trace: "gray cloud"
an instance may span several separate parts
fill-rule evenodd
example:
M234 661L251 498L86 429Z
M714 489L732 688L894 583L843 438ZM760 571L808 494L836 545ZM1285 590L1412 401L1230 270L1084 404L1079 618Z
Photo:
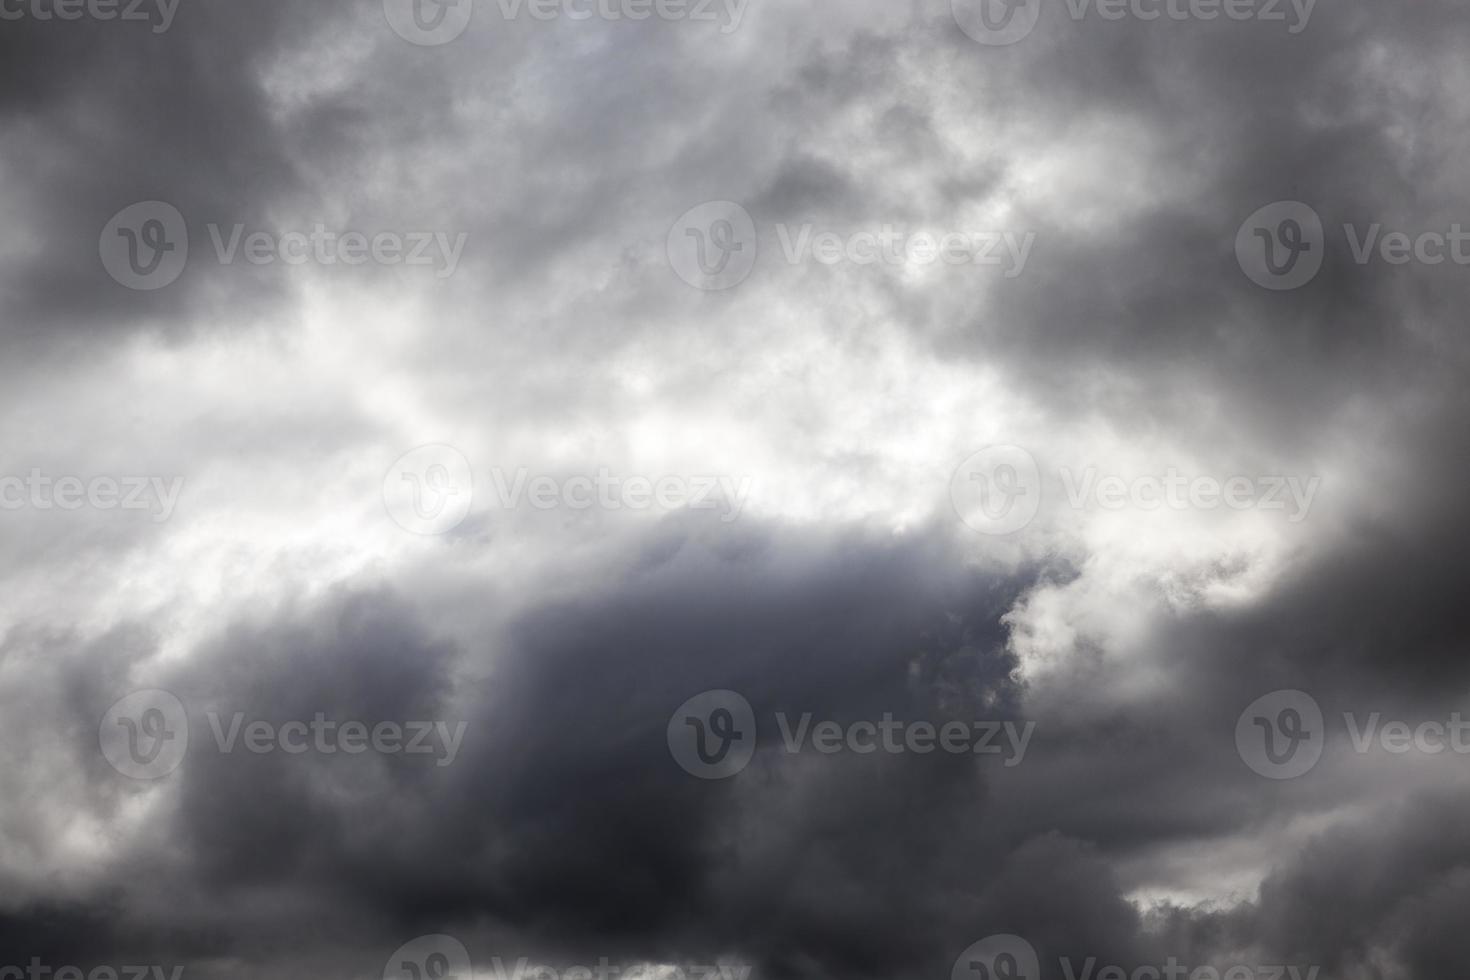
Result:
M488 961L751 964L757 977L947 976L960 952L988 934L1026 936L1052 979L1062 962L1318 965L1321 980L1445 976L1468 962L1454 914L1466 897L1458 759L1353 752L1343 714L1435 723L1465 708L1464 519L1463 266L1356 261L1344 226L1443 232L1466 215L1459 66L1467 26L1450 0L1401 9L1321 4L1298 35L1275 23L1073 20L1057 1L1020 44L988 48L962 33L947 3L751 4L737 31L687 21L509 20L480 0L462 38L423 48L395 36L379 3L183 3L166 31L127 22L0 20L1 310L13 353L0 406L0 476L153 476L184 481L169 517L23 503L0 510L0 964L182 964L190 977L379 975L390 952L417 935L451 932ZM1262 512L1048 509L1010 537L979 536L955 518L948 481L963 458L994 442L1025 446L1045 468L1099 464L1107 472L1320 476L1321 494L1300 523ZM1036 727L1021 765L979 755L788 752L775 718L806 714L839 722L989 720ZM1035 233L1025 270L787 260L782 233L804 224L843 236L879 228ZM396 264L220 264L207 228L467 235L452 276ZM740 513L510 504L495 483L517 469L563 481L603 469L634 477L718 475L751 488ZM221 749L213 724L244 721L464 724L453 754ZM1233 241L1246 216L1278 199L1310 203L1326 226L1322 271L1300 290L1262 290L1238 267ZM473 468L469 515L444 536L407 535L384 510L384 474L415 445L451 444ZM1273 782L1250 770L1232 737L1244 707L1282 688L1309 692L1328 719L1323 759L1301 778ZM151 293L123 288L102 267L97 239L112 214L154 198L185 214L192 248L179 281ZM715 199L741 203L758 229L750 277L722 293L694 290L671 270L665 239L680 213ZM178 770L153 783L118 773L99 748L99 722L121 696L154 687L186 704L191 742ZM741 692L759 720L751 764L729 780L695 780L671 757L665 725L683 701L717 688Z

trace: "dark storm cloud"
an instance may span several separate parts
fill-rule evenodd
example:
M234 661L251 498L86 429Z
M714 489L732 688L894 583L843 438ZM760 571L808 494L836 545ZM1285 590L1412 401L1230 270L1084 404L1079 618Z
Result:
M661 530L646 562L588 576L581 597L531 609L481 650L442 642L411 607L384 591L340 595L225 629L194 664L153 677L189 702L194 741L173 785L179 807L130 865L167 869L158 890L129 888L83 912L180 939L170 955L290 966L305 952L369 964L411 936L446 930L488 955L702 962L734 955L768 976L945 976L957 952L988 933L1023 934L1047 956L1147 965L1173 955L1214 963L1240 949L1335 967L1357 947L1279 929L1282 917L1316 915L1274 886L1232 918L1182 911L1173 929L1150 927L1129 902L1114 862L1171 842L1222 842L1275 811L1340 803L1342 785L1327 780L1272 797L1237 758L1229 735L1238 711L1265 686L1302 682L1292 665L1314 611L1295 601L1231 619L1182 620L1160 634L1171 699L1148 708L1039 704L1016 682L999 617L1039 572L1008 578L963 567L941 539L894 544L851 535L792 535L756 530ZM785 754L774 712L838 719L996 717L1039 721L1031 754L1013 770L959 756ZM463 752L444 769L408 757L220 754L203 709L281 722L318 713L368 722L436 717L468 722ZM690 695L719 687L743 692L759 718L761 746L750 769L723 783L692 779L673 763L664 736L669 713ZM1450 882L1408 875L1396 902L1433 904ZM1405 956L1432 956L1441 942L1426 924L1404 934ZM1383 847L1414 849L1417 828L1401 822L1375 828ZM77 724L80 745L108 697L94 683ZM1331 643L1364 630L1380 610L1336 619ZM1337 864L1327 843L1303 855L1300 877ZM1084 699L1091 679L1083 673L1050 697ZM199 895L202 904L185 913L158 895ZM95 765L102 787L130 785ZM310 930L291 921L309 909Z
M838 936L865 920L887 918L873 898L841 913L820 907L828 888L876 888L896 899L910 875L893 864L869 868L873 835L888 837L930 868L942 858L920 827L904 828L924 799L978 795L979 784L969 760L947 766L873 765L835 772L817 812L803 815L796 830L764 826L761 810L782 807L781 766L723 787L692 780L674 765L665 742L665 723L678 704L702 690L728 686L746 693L762 718L763 740L778 741L769 714L778 709L860 717L932 713L933 677L909 675L920 649L960 662L955 681L973 696L1009 684L995 619L1015 589L997 585L978 602L948 579L956 567L941 545L886 549L862 540L791 542L748 532L728 539L686 541L625 584L593 589L582 599L523 616L509 631L504 649L479 653L485 677L466 690L471 736L448 786L403 826L350 857L348 874L364 876L353 891L421 928L488 915L567 949L602 942L644 957L725 951L802 959L851 958ZM913 953L914 942L876 933L859 944L894 966ZM776 919L766 909L768 876L810 896ZM797 850L813 846L827 852L794 880L783 867ZM257 798L272 809L290 805L294 794L279 785ZM886 801L870 799L864 785L874 778L892 783ZM855 807L867 815L827 843L825 825L847 825ZM975 633L964 653L956 651L965 627L950 622L951 610ZM250 835L251 821L234 811L231 833ZM754 834L752 861L737 840ZM211 823L192 812L196 835ZM960 818L939 808L945 825Z
M957 846L990 863L1003 861L1010 842L979 843L987 804L985 776L972 758L847 758L813 768L782 751L775 711L846 720L900 718L1018 717L1017 696L997 617L1023 584L963 570L941 540L894 546L847 535L792 537L721 529L718 536L675 537L662 558L619 583L590 588L584 597L522 615L493 649L457 650L435 639L412 610L383 592L343 596L285 613L278 622L233 625L188 666L145 678L177 693L189 705L192 743L173 784L177 806L123 865L155 867L156 882L117 882L117 906L92 906L86 912L173 931L210 957L292 958L276 927L309 949L357 939L391 948L415 934L454 927L475 935L485 928L547 954L604 951L639 958L739 956L796 976L823 969L900 970L967 936L970 928L930 877L962 892L969 887L953 863ZM316 714L364 720L465 719L468 732L461 757L442 769L409 758L220 753L206 713L237 711L279 723ZM746 693L760 718L762 749L750 771L723 785L695 780L674 765L664 735L669 716L688 696L725 685ZM109 699L94 690L77 713L80 736ZM110 792L144 792L97 764L89 767ZM310 909L317 928L307 937L290 924L292 909ZM278 894L287 918L250 900L254 894ZM158 903L163 896L200 896L198 904ZM893 928L893 904L908 907Z

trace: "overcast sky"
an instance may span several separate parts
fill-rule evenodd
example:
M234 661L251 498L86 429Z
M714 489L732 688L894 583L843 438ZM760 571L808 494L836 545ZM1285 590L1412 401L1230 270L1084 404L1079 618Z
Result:
M0 639L0 980L118 980L139 964L166 978L321 978L579 980L728 971L762 980L1160 980L1167 965L1244 980L1291 968L1316 980L1437 980L1470 970L1470 614L1467 605L1470 235L1470 20L1457 0L389 0L0 0Z

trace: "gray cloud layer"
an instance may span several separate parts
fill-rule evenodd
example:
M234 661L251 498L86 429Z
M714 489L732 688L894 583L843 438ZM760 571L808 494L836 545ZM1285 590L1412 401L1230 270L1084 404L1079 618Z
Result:
M452 45L418 48L392 33L379 3L183 2L167 31L129 22L0 20L0 314L13 350L0 403L3 473L179 475L186 488L172 517L7 509L0 561L0 964L180 964L188 976L380 976L389 953L417 935L451 933L487 972L491 955L542 963L750 963L757 977L946 977L962 949L997 932L1027 937L1051 980L1072 964L1315 964L1322 980L1433 978L1464 971L1468 795L1457 759L1355 754L1337 718L1373 713L1418 724L1465 710L1465 403L1464 266L1355 262L1344 226L1443 231L1470 214L1462 151L1464 15L1455 3L1319 5L1299 35L1276 23L1072 19L1048 0L1034 34L1008 48L977 45L938 0L817 7L753 0L737 31L691 22L503 19L490 2ZM1300 524L1096 519L1007 539L977 537L951 515L944 482L965 454L994 441L1027 444L1043 462L1322 476L1319 508ZM655 467L753 477L757 495L741 517L489 508L490 463L562 474ZM1035 233L1025 273L785 262L778 227L848 231L883 225ZM786 752L774 716L990 720L1037 727L1020 766L987 756ZM207 226L467 234L452 277L409 267L219 263ZM466 726L452 765L406 754L220 752L209 719L237 713L278 726L314 717ZM384 517L377 478L408 448L442 440L476 463L476 510L452 534L420 540ZM670 272L664 237L681 212L711 199L741 202L759 229L759 258L749 279L725 293L694 291ZM1333 727L1320 765L1299 780L1267 781L1243 764L1232 735L1244 707L1275 689L1310 691ZM179 770L156 783L127 779L98 753L98 720L125 694L148 687L174 692L189 709L190 746ZM1245 217L1278 199L1309 202L1327 225L1323 271L1301 290L1271 293L1240 274L1232 244ZM694 780L671 759L664 726L685 699L714 688L741 691L761 721L753 762L728 781ZM192 247L180 281L153 293L124 289L98 261L98 234L122 207L157 198L186 215Z

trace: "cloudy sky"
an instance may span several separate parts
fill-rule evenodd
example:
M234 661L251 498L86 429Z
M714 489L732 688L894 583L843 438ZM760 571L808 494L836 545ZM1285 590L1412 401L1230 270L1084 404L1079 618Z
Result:
M1470 709L1466 301L1470 301L1470 22L1458 0L352 0L0 0L0 584L0 980L178 978L941 980L1159 980L1170 977L1428 980L1470 970Z

